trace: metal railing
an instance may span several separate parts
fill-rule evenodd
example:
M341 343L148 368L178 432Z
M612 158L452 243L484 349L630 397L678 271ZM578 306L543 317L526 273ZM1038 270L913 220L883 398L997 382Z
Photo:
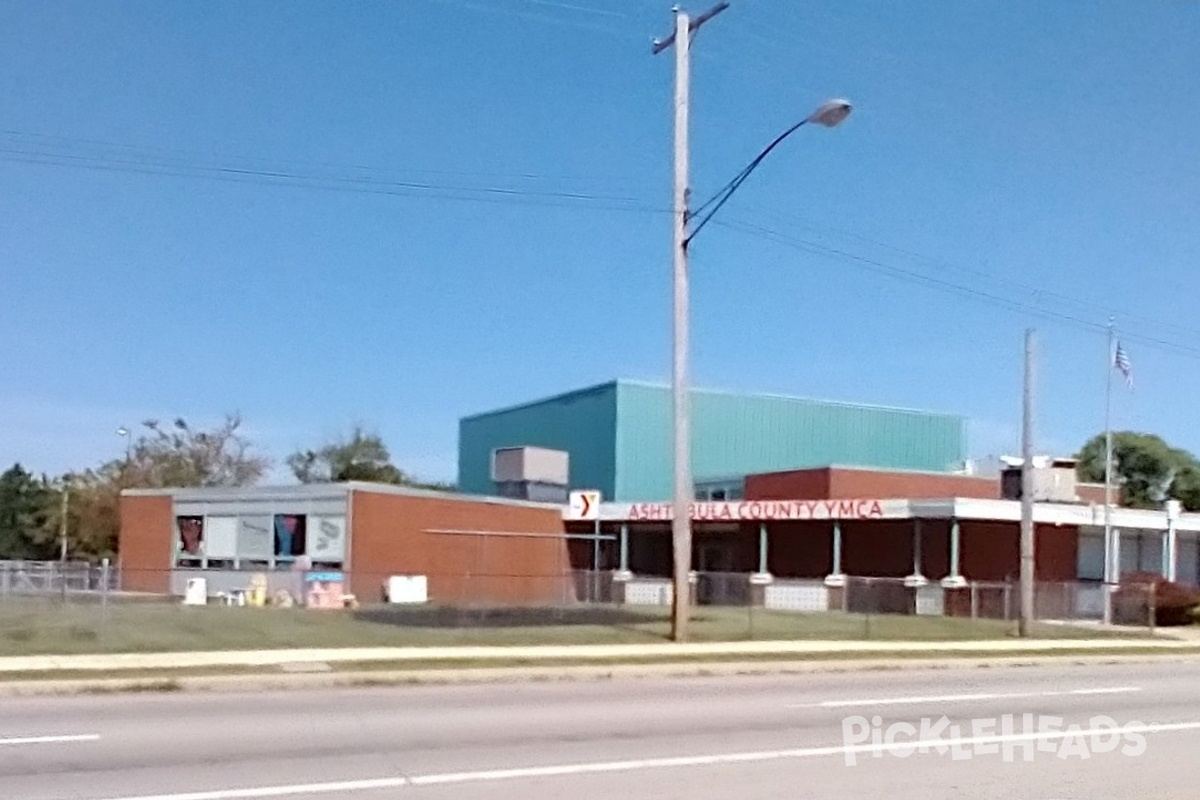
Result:
M88 562L36 561L8 561L0 561L0 595L38 596L73 595L91 593L96 594L114 591L118 588L118 573L107 562L97 565Z

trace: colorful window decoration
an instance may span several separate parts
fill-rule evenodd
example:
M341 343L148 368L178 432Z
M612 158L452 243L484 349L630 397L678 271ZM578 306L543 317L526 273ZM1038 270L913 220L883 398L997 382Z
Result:
M194 556L198 556L202 553L204 533L204 518L199 516L191 517L177 517L177 527L179 534L179 545L181 553Z

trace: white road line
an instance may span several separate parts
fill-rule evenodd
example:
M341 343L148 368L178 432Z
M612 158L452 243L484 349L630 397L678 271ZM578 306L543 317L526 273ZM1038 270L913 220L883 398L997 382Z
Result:
M790 704L787 708L833 708L934 703L960 702L1003 699L1024 699L1040 697L1071 696L1127 693L1141 691L1141 687L1107 687L1103 688L1017 693L984 693L919 696L846 700L833 700L810 704Z
M251 800L265 798L329 794L343 795L348 793L422 786L489 782L516 779L555 777L656 769L721 765L879 752L886 752L895 748L943 747L960 748L981 744L1064 739L1098 734L1112 735L1111 727L1089 728L908 741L891 745L883 744L849 745L719 754L513 768L317 783L105 798L105 800ZM1149 724L1129 724L1120 729L1125 733L1152 734L1156 733L1200 730L1200 721L1179 723Z
M93 741L99 740L101 736L94 734L81 735L38 736L24 737L0 738L0 746L42 744L51 744Z

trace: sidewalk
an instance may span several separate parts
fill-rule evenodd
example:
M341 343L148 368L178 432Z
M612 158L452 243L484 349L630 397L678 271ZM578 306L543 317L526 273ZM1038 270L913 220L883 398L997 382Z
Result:
M1039 654L1094 652L1200 651L1200 641L1175 639L1015 639L960 641L773 641L676 644L672 643L599 645L326 648L244 651L21 656L0 658L0 673L69 671L73 672L210 668L215 667L281 667L300 664L351 664L365 662L451 662L471 666L471 662L663 660L714 657L793 656L800 661L806 657L855 656L862 654L907 655L970 654L974 655Z

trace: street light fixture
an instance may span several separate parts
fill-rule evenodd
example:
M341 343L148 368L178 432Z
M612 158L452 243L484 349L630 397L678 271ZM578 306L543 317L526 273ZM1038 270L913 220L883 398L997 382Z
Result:
M845 120L853 108L847 100L829 100L776 138L727 184L693 211L689 211L688 161L689 157L688 134L690 82L690 47L692 39L699 27L729 7L727 2L722 2L693 19L676 6L675 29L671 36L653 43L652 53L658 54L674 44L676 50L674 108L674 191L672 408L674 433L672 543L674 557L671 638L675 641L685 641L690 605L690 592L692 538L690 507L695 495L691 470L690 407L688 393L688 249L693 239L774 148L807 123L831 128Z
M125 471L127 474L131 464L131 455L132 437L131 430L124 426L120 426L116 431L117 435L125 439L126 452L125 465Z
M848 117L852 109L851 103L843 99L835 99L824 103L811 114L805 121L829 127L835 127Z

